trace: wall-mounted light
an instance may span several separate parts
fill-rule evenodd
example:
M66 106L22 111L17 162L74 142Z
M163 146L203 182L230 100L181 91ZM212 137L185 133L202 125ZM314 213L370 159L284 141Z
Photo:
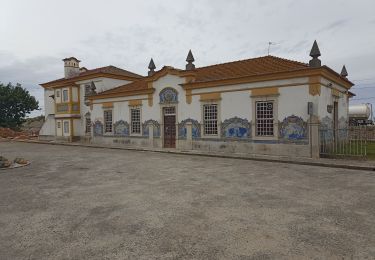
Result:
M48 97L51 97L54 101L55 99L55 95L53 94Z
M327 111L328 113L332 113L333 107L333 105L327 105Z

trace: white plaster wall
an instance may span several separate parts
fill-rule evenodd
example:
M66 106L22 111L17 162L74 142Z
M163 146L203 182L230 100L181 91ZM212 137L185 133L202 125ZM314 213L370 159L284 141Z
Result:
M252 108L251 104L250 91L238 91L236 92L226 92L221 94L221 121L234 117L239 117L251 121L252 115Z
M125 121L130 122L129 112L129 108L127 100L123 102L116 102L114 103L113 112L113 123L114 123L120 120L124 120Z
M179 84L185 83L185 79L178 76L168 74L164 76L153 82L153 86L155 89L153 96L153 107L144 111L143 115L144 120L151 119L157 120L161 123L161 114L159 102L159 94L164 88L169 87L174 88L178 93L178 101L177 116L176 121L179 122L186 118L190 117L190 113L188 104L186 103L186 99L185 92Z
M54 103L54 99L49 96L54 95L54 90L52 89L44 89L44 102L45 118L46 116L46 119L49 114L53 114L55 113L54 109L55 111Z
M82 121L85 119L74 119L73 122L73 130L74 136L83 136L85 134L84 131L84 125Z
M222 86L206 88L198 89L193 90L192 93L194 94L212 92L217 92L229 90L241 90L239 89L248 90L254 88L272 87L276 87L281 85L296 84L308 84L308 78L304 77L305 78L298 78L281 80L277 80L258 82L250 83L238 84Z
M99 78L94 78L86 80L81 81L77 81L76 84L79 84L81 88L82 93L81 97L84 97L84 86L87 84L91 84L91 82L94 82L96 89L97 94L106 90L112 89L116 87L130 83L131 81L128 80L114 79L102 77L97 77ZM80 100L83 101L83 99Z
M189 117L198 121L198 122L202 122L201 109L201 105L200 96L198 95L194 95L196 96L192 96L192 101L190 105L188 106L189 112L188 110L189 116Z
M321 86L321 92L320 96L315 96L316 101L318 104L318 116L321 120L322 119L327 116L332 119L333 117L333 113L328 113L327 109L327 105L333 105L332 89L331 91L331 89L324 86Z
M53 114L51 114L46 116L45 121L41 129L40 130L39 135L54 136L55 134L55 118Z
M278 120L281 121L285 118L292 115L302 117L305 121L309 119L308 111L309 93L309 85L303 85L301 86L283 87L279 88L278 107Z
M93 108L91 112L91 119L93 124L96 120L102 121L100 122L104 122L103 119L103 112L102 105L100 104L93 104Z

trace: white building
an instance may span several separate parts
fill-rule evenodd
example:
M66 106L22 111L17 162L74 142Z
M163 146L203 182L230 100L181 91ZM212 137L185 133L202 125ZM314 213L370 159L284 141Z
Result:
M165 66L156 72L153 60L150 61L148 76L142 76L112 66L90 70L79 68L79 61L75 57L64 59L65 78L41 84L45 91L46 122L40 133L40 139L85 140L94 143L121 146L140 146L166 148L191 149L231 153L236 152L258 154L281 155L290 155L304 157L319 157L319 141L318 126L335 129L346 126L348 121L348 106L349 90L353 85L347 78L345 67L340 74L321 64L318 46L315 41L310 54L312 58L308 64L270 56L231 62L199 68L195 68L193 54L189 52L185 70Z

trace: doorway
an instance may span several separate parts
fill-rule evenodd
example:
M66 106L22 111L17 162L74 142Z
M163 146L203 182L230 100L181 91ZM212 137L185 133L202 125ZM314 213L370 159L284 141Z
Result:
M164 142L163 146L166 148L175 148L176 146L176 111L175 107L165 107L163 108L163 112L164 130L163 128L164 136Z

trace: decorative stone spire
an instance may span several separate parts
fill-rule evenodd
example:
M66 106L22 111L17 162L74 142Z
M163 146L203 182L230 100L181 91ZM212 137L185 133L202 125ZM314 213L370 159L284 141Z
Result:
M341 76L346 78L348 75L348 73L344 64L343 66L340 74Z
M94 82L92 81L91 80L90 89L90 95L92 95L96 94L96 87Z
M148 72L148 76L151 76L155 73L155 69L156 67L152 58L151 58L150 62L148 66L149 71Z
M316 41L317 40L315 40L312 47L310 54L310 55L312 58L309 62L310 67L320 67L321 65L321 61L318 57L322 56L321 55L318 45Z
M193 70L195 69L195 65L193 63L195 60L191 51L192 50L189 50L186 60L188 64L186 64L186 70Z

